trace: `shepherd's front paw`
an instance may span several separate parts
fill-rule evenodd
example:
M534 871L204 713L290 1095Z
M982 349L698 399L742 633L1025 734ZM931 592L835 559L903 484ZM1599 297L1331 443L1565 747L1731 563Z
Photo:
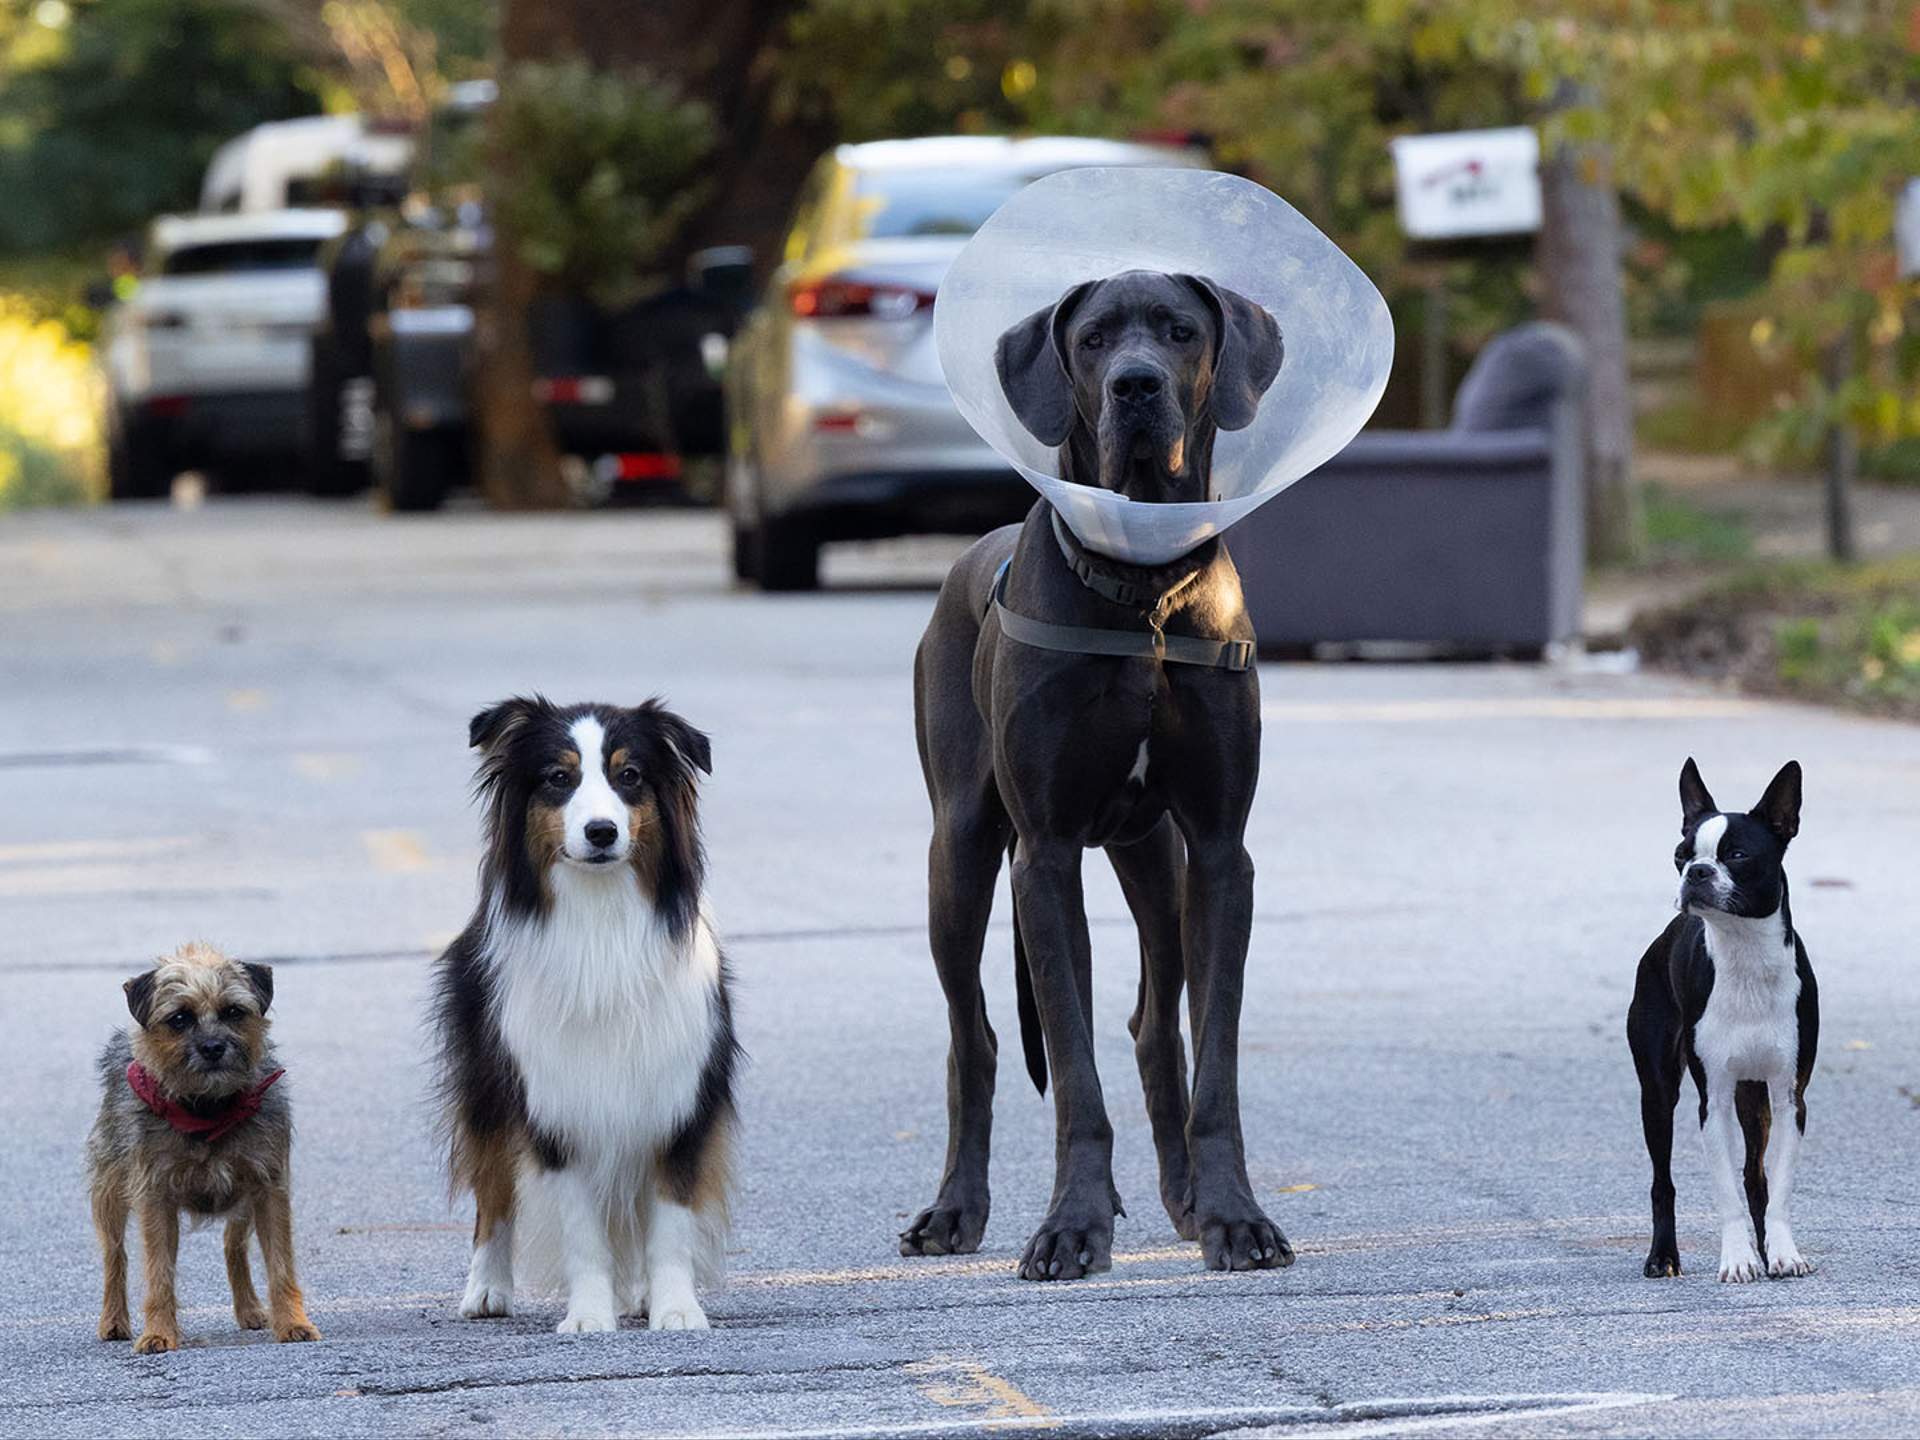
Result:
M570 1310L556 1327L557 1334L612 1332L617 1328L617 1320L610 1310Z
M134 1353L142 1355L149 1355L170 1352L179 1349L180 1340L177 1332L158 1329L148 1329L143 1332L133 1345Z
M512 1314L512 1298L510 1286L497 1286L477 1277L469 1283L459 1308L460 1316L470 1319L504 1317Z

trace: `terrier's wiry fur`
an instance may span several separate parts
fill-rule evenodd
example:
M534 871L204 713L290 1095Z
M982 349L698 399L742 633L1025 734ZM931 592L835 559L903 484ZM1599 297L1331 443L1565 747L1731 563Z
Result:
M182 1210L194 1221L225 1216L225 1256L236 1320L245 1330L270 1327L281 1342L320 1339L306 1312L294 1262L289 1189L291 1114L287 1090L269 1081L278 1069L268 1035L273 982L270 967L233 961L207 945L188 944L124 984L134 1030L117 1030L99 1057L102 1103L87 1146L93 1215L104 1257L105 1277L99 1337L105 1341L130 1338L125 1231L130 1215L138 1218L145 1265L144 1321L134 1350L145 1355L179 1348L174 1280ZM247 1241L257 1232L267 1271L268 1301L264 1308L252 1284ZM159 1107L173 1107L182 1129L137 1094L128 1075L135 1062L152 1078ZM230 1128L191 1133L224 1116L234 1119Z

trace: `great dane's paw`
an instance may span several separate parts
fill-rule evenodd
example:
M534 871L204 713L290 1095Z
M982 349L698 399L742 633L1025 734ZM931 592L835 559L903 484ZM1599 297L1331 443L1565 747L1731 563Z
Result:
M1087 1217L1073 1218L1055 1213L1049 1216L1027 1245L1017 1271L1020 1278L1035 1281L1070 1280L1109 1270L1111 1266L1112 1220Z
M1197 1241L1200 1237L1199 1224L1193 1210L1191 1199L1186 1197L1176 1199L1163 1195L1163 1205L1177 1235L1184 1241Z
M1676 1247L1656 1244L1650 1251L1643 1268L1645 1278L1671 1278L1680 1276L1682 1272L1680 1258Z
M971 1254L979 1249L987 1221L987 1206L950 1205L939 1202L919 1212L899 1237L899 1252L903 1257Z
M1294 1252L1279 1229L1257 1209L1248 1217L1202 1219L1197 1227L1206 1268L1214 1270L1242 1270L1284 1268L1294 1263Z

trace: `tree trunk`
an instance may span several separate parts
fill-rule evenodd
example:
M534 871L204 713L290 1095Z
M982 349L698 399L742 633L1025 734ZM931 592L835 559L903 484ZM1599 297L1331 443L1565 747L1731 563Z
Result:
M1589 371L1587 402L1587 538L1590 563L1629 563L1643 553L1643 522L1639 494L1632 475L1633 425L1622 275L1623 232L1610 152L1602 146L1565 144L1542 161L1543 221L1536 252L1544 291L1543 312L1575 330L1586 348Z
M489 204L495 228L492 275L483 296L476 332L478 484L488 504L501 509L560 508L570 499L560 471L559 455L547 414L534 398L535 373L527 318L539 277L520 257L517 238L504 221L502 206ZM548 55L562 35L554 26L558 0L503 0L499 45L504 64ZM487 171L490 182L506 180L524 159L508 152L495 135L488 140Z

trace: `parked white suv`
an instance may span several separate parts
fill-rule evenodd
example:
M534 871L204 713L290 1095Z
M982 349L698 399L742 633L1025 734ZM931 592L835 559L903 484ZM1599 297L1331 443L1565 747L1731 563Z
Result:
M134 295L108 312L101 346L107 378L110 494L116 499L164 496L179 470L250 467L249 482L284 478L300 453L310 361L310 337L321 316L326 288L317 263L320 247L345 229L345 215L334 210L286 210L250 214L165 217L151 227L144 274Z

